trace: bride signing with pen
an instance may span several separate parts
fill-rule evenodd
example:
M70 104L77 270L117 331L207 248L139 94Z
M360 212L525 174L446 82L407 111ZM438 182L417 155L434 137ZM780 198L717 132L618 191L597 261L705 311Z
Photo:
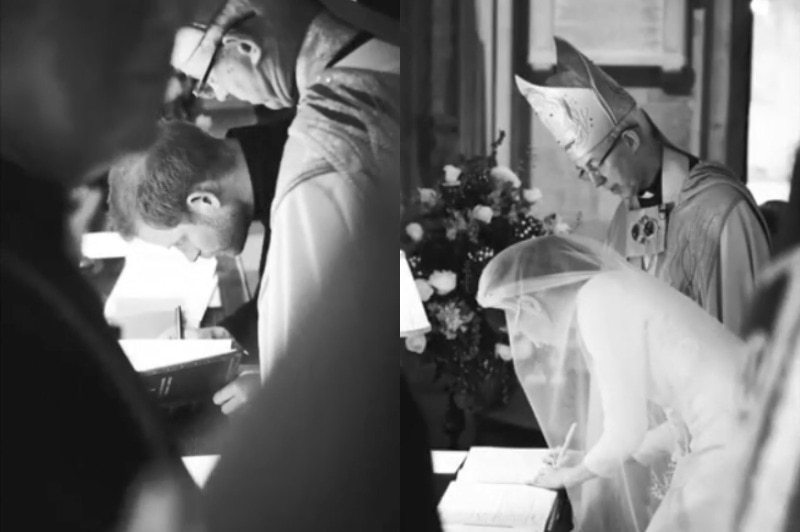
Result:
M514 365L520 382L550 447L572 440L562 459L539 473L533 484L553 489L566 488L574 508L576 523L581 531L612 530L618 531L727 530L719 521L726 506L725 491L717 488L725 481L736 423L738 370L744 353L742 342L687 297L662 282L629 265L620 255L596 241L572 236L552 236L520 242L499 254L486 266L477 295L481 305L505 311ZM572 439L567 435L573 422L577 428Z

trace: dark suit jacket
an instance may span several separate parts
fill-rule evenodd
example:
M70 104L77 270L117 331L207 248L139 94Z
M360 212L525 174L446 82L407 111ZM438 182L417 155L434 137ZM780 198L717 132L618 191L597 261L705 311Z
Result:
M147 464L162 460L182 470L180 460L155 407L118 343L114 330L107 325L98 295L87 283L66 251L67 190L57 184L34 178L20 168L3 161L0 200L2 250L0 359L2 363L2 460L1 530L72 530L107 532L116 524L127 489Z

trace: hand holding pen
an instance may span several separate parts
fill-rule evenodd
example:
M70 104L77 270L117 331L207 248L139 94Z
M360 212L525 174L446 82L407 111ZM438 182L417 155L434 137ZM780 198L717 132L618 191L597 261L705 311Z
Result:
M564 443L561 447L554 449L548 457L544 461L543 466L534 479L532 485L553 489L560 489L566 486L569 467L562 467L570 445L574 437L577 426L573 423L567 433ZM582 454L575 451L569 451L570 454L576 454L582 456Z

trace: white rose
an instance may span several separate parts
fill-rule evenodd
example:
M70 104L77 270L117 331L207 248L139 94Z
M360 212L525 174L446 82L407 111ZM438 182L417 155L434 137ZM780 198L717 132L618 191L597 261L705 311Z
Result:
M518 187L521 185L521 181L517 175L510 168L503 166L497 166L490 171L490 176L498 180L511 183L514 187Z
M427 341L425 334L417 334L406 337L405 342L406 349L411 352L419 354L423 353L425 350Z
M424 231L421 225L417 223L412 223L407 225L406 230L407 235L414 241L416 242L420 241L423 237Z
M472 212L472 217L477 220L486 224L489 224L491 221L493 216L493 212L491 208L487 206L483 205L477 205Z
M540 189L536 188L528 188L523 191L523 197L525 201L532 204L538 201L544 197Z
M447 165L444 167L445 177L445 183L448 185L455 185L459 184L459 178L462 172L461 169L452 165Z
M210 131L212 124L212 117L205 115L199 115L195 120L196 126L206 131Z
M506 361L512 360L512 356L510 346L503 344L498 343L495 347L495 355Z
M455 289L457 282L456 274L450 271L434 271L430 276L428 280L430 284L436 291L440 295L445 295L451 292Z
M420 202L427 206L431 206L436 204L437 198L437 194L435 190L428 188L419 188L418 190L420 197Z
M415 282L420 298L423 302L427 302L433 294L434 290L428 281L421 279L416 279Z

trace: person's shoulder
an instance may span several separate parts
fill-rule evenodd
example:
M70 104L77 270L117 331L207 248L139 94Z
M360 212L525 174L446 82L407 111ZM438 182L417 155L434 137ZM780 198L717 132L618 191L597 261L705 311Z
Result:
M578 292L577 299L577 311L581 317L595 319L608 317L615 320L617 310L623 313L628 304L628 295L637 288L633 285L641 281L632 270L617 270L600 273L585 283Z
M621 269L619 270L605 271L597 274L588 281L586 283L579 293L579 297L595 297L602 296L606 297L615 295L622 291L627 291L633 283L641 281L639 276L635 274L639 273L632 269Z
M735 202L752 199L751 195L739 176L729 168L721 163L702 160L691 169L688 181L684 187L683 194L687 199L691 197L704 197L713 196L716 201L724 199Z
M360 115L371 116L376 114L398 118L399 107L398 75L393 73L377 72L364 69L344 68L334 68L325 69L317 79L306 88L297 111L297 116L301 122L309 117L314 117L320 109L338 110L351 116Z
M645 312L648 306L658 307L662 303L668 300L679 300L686 297L663 281L641 271L632 268L604 272L597 275L587 282L580 290L578 296L578 305L582 312L589 312L612 317L618 312L629 314L635 307L640 312Z
M757 206L749 190L732 171L720 163L701 161L692 170L689 178L681 190L673 216L677 219L681 219L685 214L690 213L690 218L696 224L698 220L726 220L736 207L743 206L758 215ZM715 226L712 224L707 227Z

